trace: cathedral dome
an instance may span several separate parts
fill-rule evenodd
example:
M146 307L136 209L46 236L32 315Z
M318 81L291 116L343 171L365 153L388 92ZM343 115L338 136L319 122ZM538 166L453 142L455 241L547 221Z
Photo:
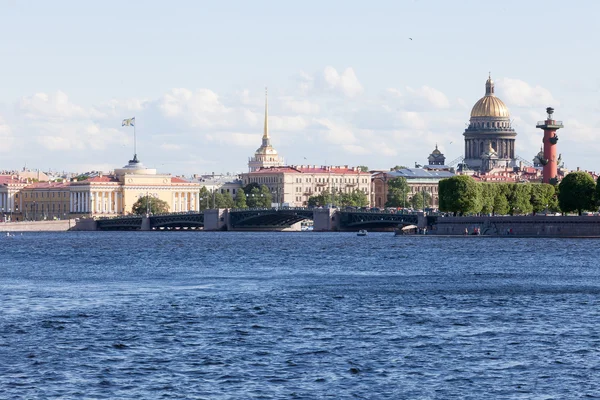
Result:
M471 117L482 117L505 118L509 118L510 116L508 109L504 103L494 95L494 83L489 77L486 83L486 93L473 107L471 113Z

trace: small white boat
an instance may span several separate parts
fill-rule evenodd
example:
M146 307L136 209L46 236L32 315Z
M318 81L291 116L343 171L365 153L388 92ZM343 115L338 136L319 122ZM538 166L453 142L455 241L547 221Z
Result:
M358 231L357 236L367 236L367 231L363 229L362 229Z

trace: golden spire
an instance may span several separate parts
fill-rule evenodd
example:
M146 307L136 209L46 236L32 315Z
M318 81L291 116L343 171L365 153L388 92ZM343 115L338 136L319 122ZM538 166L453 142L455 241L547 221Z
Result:
M264 128L263 139L267 139L269 138L268 129L268 98L267 100L268 95L267 88L265 88L265 113Z

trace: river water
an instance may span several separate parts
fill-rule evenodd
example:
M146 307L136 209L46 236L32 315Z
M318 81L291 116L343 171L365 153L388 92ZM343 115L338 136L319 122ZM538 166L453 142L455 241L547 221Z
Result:
M315 399L557 399L600 398L600 269L598 265L598 240L490 238L476 237L395 237L390 233L374 233L362 238L350 233L67 232L63 233L28 233L10 238L0 236L0 399Z

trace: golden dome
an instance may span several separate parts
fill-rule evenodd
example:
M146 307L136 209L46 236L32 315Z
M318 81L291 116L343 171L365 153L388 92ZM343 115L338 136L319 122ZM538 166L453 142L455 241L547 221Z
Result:
M471 117L503 117L508 118L510 115L507 107L500 99L495 96L494 91L494 83L489 77L486 83L486 95L478 101L473 107L471 113Z

